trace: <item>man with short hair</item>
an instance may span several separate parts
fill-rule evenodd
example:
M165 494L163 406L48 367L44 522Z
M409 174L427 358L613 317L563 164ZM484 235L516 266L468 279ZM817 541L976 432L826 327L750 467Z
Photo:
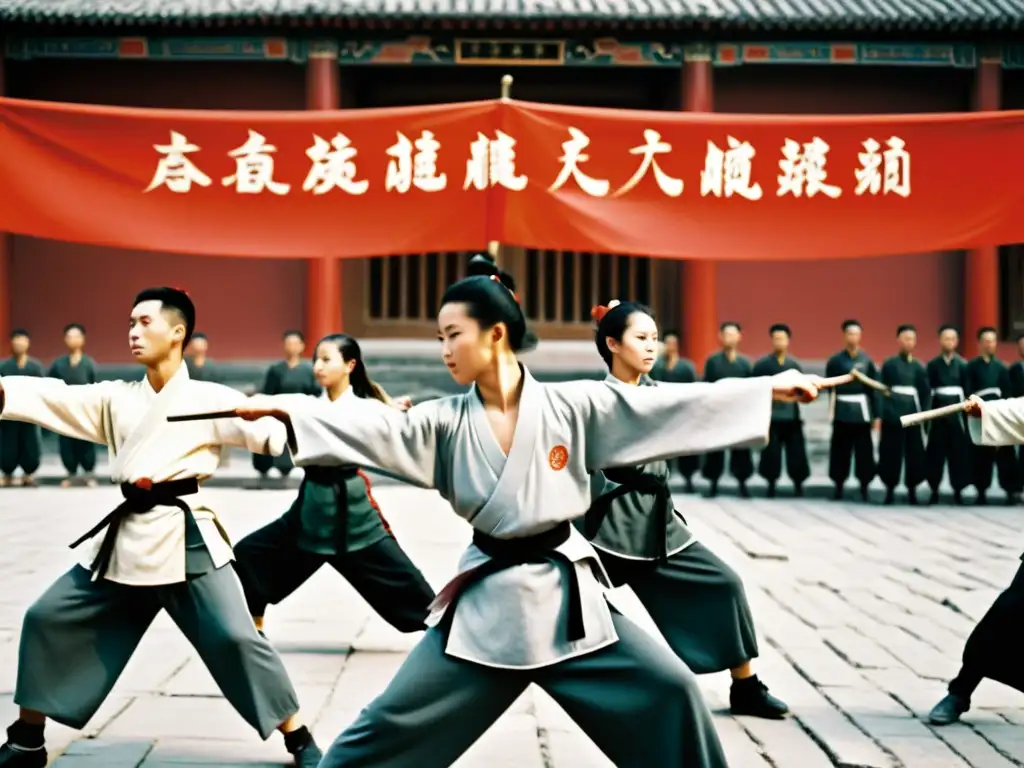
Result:
M35 486L34 476L41 464L41 434L38 425L26 423L0 423L0 486ZM0 376L45 377L45 371L41 362L29 356L30 336L25 329L15 329L10 336L10 345L12 357L0 363ZM15 477L15 473L19 467L22 471L21 478Z
M768 444L761 453L758 472L768 483L768 497L775 497L777 482L781 478L784 452L787 472L794 486L796 496L803 496L803 483L811 476L799 403L773 402ZM791 331L788 325L779 322L770 327L769 332L773 349L771 353L758 360L753 369L753 376L770 376L790 369L803 372L802 365L789 354Z
M85 327L78 323L71 323L64 328L63 337L68 353L54 361L46 375L60 380L69 385L95 384L98 380L95 361L83 352L86 339ZM90 487L96 487L96 481L93 476L96 460L96 449L92 442L59 435L58 439L61 461L68 475L61 483L61 487L67 488L73 484L79 469L83 471L85 484Z
M916 327L910 324L901 324L897 330L898 353L884 361L880 374L880 381L889 388L891 396L883 401L878 464L878 474L886 488L885 504L892 504L902 475L907 491L909 504L917 504L916 487L925 480L926 470L923 426L903 427L901 417L929 409L931 401L931 390L926 369L914 356L917 339Z
M950 483L953 487L955 504L963 504L962 492L971 482L971 444L964 421L960 416L933 420L928 426L928 437L926 451L926 473L931 492L928 503L932 505L938 503L940 487L947 462ZM967 395L967 361L956 352L959 345L959 331L954 325L944 324L939 329L940 354L929 361L926 368L931 392L933 407L942 407L965 401Z
M986 326L980 329L977 336L980 353L966 365L967 396L976 395L984 401L992 401L1010 397L1011 387L1008 368L996 357L998 338L996 328ZM977 493L976 504L987 505L987 494L992 482L993 470L995 466L999 486L1007 493L1007 503L1014 504L1019 498L1019 480L1014 448L1010 446L991 447L987 445L971 444L972 481Z
M269 395L292 394L305 394L319 396L322 390L314 375L312 363L302 359L305 348L305 339L301 331L292 329L285 332L283 336L284 360L274 364L268 371L260 393ZM259 474L261 488L272 467L285 479L294 467L289 453L286 451L279 456L253 455L253 465Z
M223 383L219 366L213 360L208 357L209 342L206 334L198 332L193 335L187 349L190 354L185 361L189 371L190 378L197 381L207 381L219 383Z
M738 352L738 348L742 335L739 323L731 321L721 323L719 335L720 351L710 356L705 363L703 381L711 383L730 378L745 378L752 375L752 366L748 358ZM750 448L734 448L729 450L729 470L738 483L740 497L748 497L747 481L753 474L753 462ZM725 469L725 451L717 451L705 455L701 474L710 482L709 494L712 498L717 495L719 481Z
M120 484L124 502L71 546L93 540L85 559L62 576L28 609L22 626L15 700L21 710L0 750L1 768L43 768L47 762L43 728L47 717L72 728L83 729L107 697L154 618L164 609L192 643L226 698L263 739L280 729L298 767L315 768L322 755L305 726L299 726L297 697L280 657L254 627L232 564L232 549L213 511L203 503L199 485L215 471L222 448L232 445L274 454L285 450L285 429L270 419L247 422L237 418L169 425L168 416L202 409L229 410L247 402L243 394L217 383L191 381L181 354L195 328L195 307L182 290L163 287L141 291L131 307L128 339L133 358L146 367L143 379L70 386L54 378L0 377L0 419L38 425L69 437L107 445L111 459L111 478Z

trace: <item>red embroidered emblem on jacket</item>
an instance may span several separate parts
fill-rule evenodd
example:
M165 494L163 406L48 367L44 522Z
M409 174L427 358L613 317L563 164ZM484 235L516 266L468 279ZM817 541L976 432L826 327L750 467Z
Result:
M553 470L558 471L564 469L568 462L569 455L566 446L562 445L556 445L549 453L548 459L549 465Z

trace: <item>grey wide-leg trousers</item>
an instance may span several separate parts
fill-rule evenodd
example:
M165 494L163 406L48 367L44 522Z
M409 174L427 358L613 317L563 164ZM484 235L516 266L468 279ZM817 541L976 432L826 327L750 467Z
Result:
M728 768L708 709L691 671L669 649L627 619L613 612L613 619L620 641L604 649L547 667L531 670L505 670L487 667L446 656L442 632L430 628L382 694L364 709L356 721L337 738L319 766L324 768L449 768L521 694L532 681L549 693L619 768Z

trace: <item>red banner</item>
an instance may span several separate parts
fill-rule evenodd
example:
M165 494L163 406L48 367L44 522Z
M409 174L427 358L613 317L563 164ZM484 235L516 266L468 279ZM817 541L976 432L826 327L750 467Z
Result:
M1024 166L1024 112L856 117L718 115L580 108L494 101L409 108L313 112L190 111L101 107L0 99L0 231L89 244L208 255L282 258L323 256L354 257L484 248L490 240L531 248L723 260L806 259L876 256L1024 242L1024 188L1017 178Z

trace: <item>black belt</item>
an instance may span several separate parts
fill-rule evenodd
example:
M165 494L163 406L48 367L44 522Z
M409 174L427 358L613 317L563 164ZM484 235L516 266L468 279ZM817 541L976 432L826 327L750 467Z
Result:
M605 477L620 485L593 502L584 519L584 532L589 541L597 536L615 501L632 493L650 494L654 496L652 514L654 518L654 525L659 534L657 559L663 562L667 560L667 530L669 521L674 510L668 482L659 477L634 468L604 470Z
M340 466L310 466L304 467L306 481L333 488L335 495L335 502L338 518L335 530L335 545L338 555L344 555L347 551L348 514L347 481L358 475L358 467ZM305 482L300 486L299 495L299 507L301 511L305 486Z
M455 577L440 592L431 607L447 605L445 613L437 628L447 633L451 626L457 602L467 588L496 573L523 564L548 562L565 566L569 593L567 623L568 639L573 642L585 639L582 602L575 564L565 555L555 549L569 539L572 529L569 523L565 521L552 530L534 536L506 539L500 539L475 531L472 542L491 559L484 563Z
M103 578L107 572L121 524L128 515L146 513L158 506L174 506L185 512L185 547L189 549L206 546L190 506L179 497L197 493L200 485L195 477L153 484L145 479L134 484L122 483L120 487L124 501L92 528L69 546L73 549L95 536L106 526L106 532L96 556L91 565L91 569L97 579Z

